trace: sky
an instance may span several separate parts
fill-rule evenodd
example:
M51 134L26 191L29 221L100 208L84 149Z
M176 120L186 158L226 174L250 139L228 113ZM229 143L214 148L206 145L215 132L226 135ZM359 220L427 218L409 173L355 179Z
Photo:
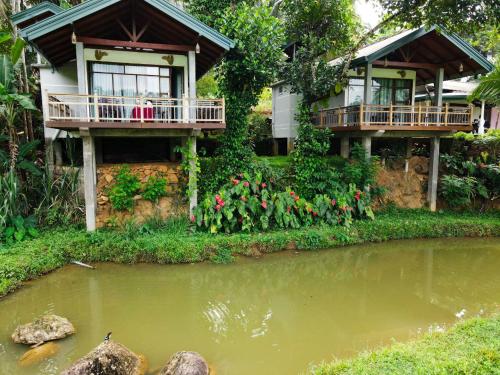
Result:
M355 10L360 17L363 22L369 27L373 27L377 25L381 18L381 10L378 4L371 0L355 0Z

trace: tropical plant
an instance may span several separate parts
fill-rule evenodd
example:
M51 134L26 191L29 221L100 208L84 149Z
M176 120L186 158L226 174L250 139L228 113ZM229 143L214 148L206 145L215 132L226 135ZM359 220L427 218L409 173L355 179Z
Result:
M28 206L26 196L22 193L22 188L17 175L12 169L4 174L0 174L0 227L6 227L15 217L25 215Z
M27 217L25 218L19 215L7 221L7 225L4 227L0 227L0 241L3 241L9 244L29 238L34 238L38 236L38 232L36 228L36 219L32 216Z
M444 175L441 179L441 194L451 207L457 208L461 208L470 204L471 204L472 200L476 195L476 186L478 183L477 178L468 176L464 177L460 177L453 175Z
M261 174L252 175L247 172L234 178L220 189L217 194L207 194L203 201L197 208L191 220L199 229L207 230L211 233L266 230L272 228L296 228L323 223L331 225L349 225L354 218L374 218L373 213L365 194L352 185L344 192L337 192L330 195L316 195L311 201L303 198L289 188L285 191L275 192L271 182L263 182Z
M494 70L486 76L482 77L479 84L469 97L469 100L483 100L494 105L500 105L500 63L497 64Z
M142 190L141 194L144 199L154 202L158 202L159 199L167 194L167 182L166 178L158 176L150 176L147 180L142 186Z

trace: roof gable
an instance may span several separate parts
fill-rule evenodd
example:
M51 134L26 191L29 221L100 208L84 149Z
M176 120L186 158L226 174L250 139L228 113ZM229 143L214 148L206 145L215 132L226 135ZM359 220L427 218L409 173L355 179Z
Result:
M25 10L15 14L11 17L12 23L17 26L21 28L32 25L34 23L40 20L40 16L44 19L48 18L53 15L58 14L65 10L53 3L46 1L43 2Z

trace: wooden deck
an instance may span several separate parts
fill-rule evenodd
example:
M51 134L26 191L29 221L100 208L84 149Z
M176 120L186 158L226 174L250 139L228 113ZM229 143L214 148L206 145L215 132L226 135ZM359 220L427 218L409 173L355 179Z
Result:
M161 98L66 94L60 94L46 93L44 113L45 117L45 123L47 127L67 130L83 128L94 129L159 129L168 130L201 129L216 130L225 128L225 103L223 99Z
M454 107L447 105L441 107L420 105L416 106L401 106L363 105L359 105L320 110L315 120L317 126L331 129L337 132L389 131L408 132L417 132L422 131L431 132L472 131L472 107Z

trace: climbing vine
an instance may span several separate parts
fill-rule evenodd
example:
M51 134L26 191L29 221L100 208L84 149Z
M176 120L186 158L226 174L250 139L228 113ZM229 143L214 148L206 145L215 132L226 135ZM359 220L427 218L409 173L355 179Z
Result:
M183 187L184 193L187 198L191 198L197 190L198 182L198 175L201 171L200 162L197 152L192 153L193 145L193 138L188 138L184 146L177 146L174 151L182 154L181 169L182 170L185 182ZM190 174L190 172L194 165L194 173Z

